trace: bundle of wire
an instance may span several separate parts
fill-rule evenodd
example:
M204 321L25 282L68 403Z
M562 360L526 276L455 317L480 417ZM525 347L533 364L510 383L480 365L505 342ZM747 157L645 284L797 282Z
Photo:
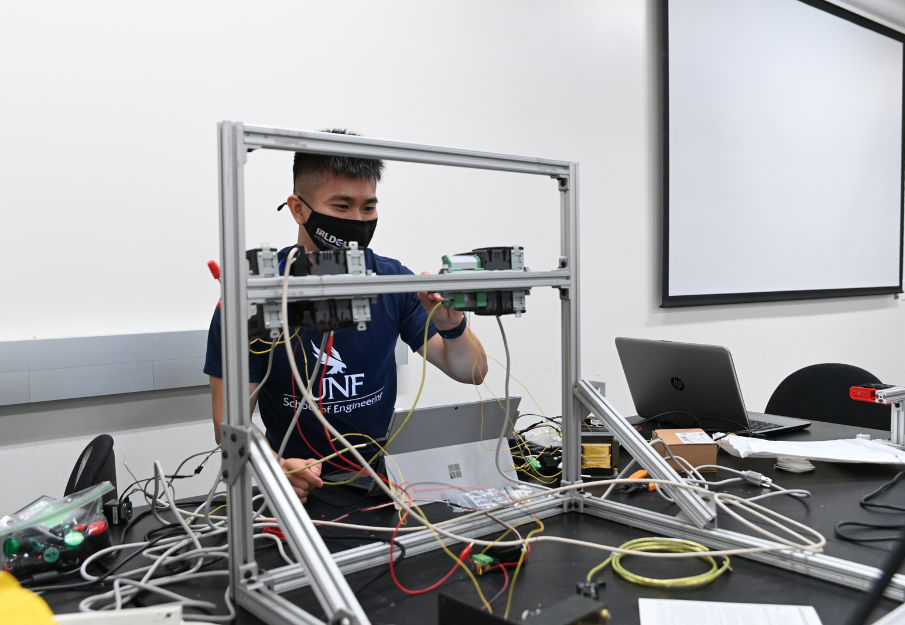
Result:
M824 537L811 528L745 499L724 493L712 493L705 488L684 482L655 480L633 480L642 483L657 483L711 494L717 505L746 526L778 543L774 545L711 552L711 556L716 556L779 550L790 548L810 552L821 551L826 542ZM433 533L443 549L452 557L458 560L443 543L441 536L467 544L488 545L493 543L455 534L444 529L441 523L433 524L404 498L404 493L397 492L379 476L359 452L324 416L304 384L294 359L290 342L285 342L290 367L302 393L312 413L333 438L348 450L348 454L371 476L375 484L408 515ZM595 548L617 553L631 553L653 557L698 557L698 553L672 552L640 552L554 536L534 536L537 529L522 540L499 542L500 546L522 546L523 552L527 551L529 540L558 542ZM795 543L756 525L735 512L732 507L742 508L763 522L769 523L802 542ZM288 318L288 284L289 272L284 272L281 307L284 334L290 335L286 322ZM509 417L509 349L503 331L504 345L507 355L506 400L506 416ZM809 540L794 530L778 522L777 518L817 537L816 541ZM570 485L548 490L549 494L589 486L594 483ZM518 505L522 502L517 500L510 503L501 504L475 514L484 514L512 505ZM291 251L287 261L287 266L292 262L297 252L297 248ZM626 482L626 480L601 480L599 484ZM504 438L507 423L505 421L500 439ZM518 567L509 592L513 591ZM497 457L502 443L499 439L497 447ZM367 527L371 532L378 528ZM455 520L461 522L462 516Z
M362 445L354 445L325 418L311 392L312 381L316 378L317 368L306 385L298 369L290 341L275 341L270 351L280 343L285 347L294 381L303 398L292 425L296 427L302 404L306 406L325 430L329 441L338 443L332 458L342 459L345 465L370 476L379 489L400 509L400 522L394 527L369 526L337 521L316 521L315 525L373 532L391 532L390 553L397 544L396 537L403 533L430 532L455 564L445 581L459 567L471 578L485 609L493 611L474 576L463 561L472 549L480 547L520 547L521 555L510 580L506 577L509 592L505 618L509 615L516 581L526 557L540 542L556 542L608 552L614 556L630 554L641 557L672 558L702 557L701 550L679 549L639 550L637 545L611 546L562 537L542 535L543 525L530 511L523 498L461 515L448 521L433 523L427 519L411 495L376 472L359 451ZM160 594L187 607L213 609L213 604L183 597L163 587L177 582L206 577L226 576L228 571L201 571L210 562L227 557L226 547L202 547L198 539L226 534L225 517L210 513L215 487L211 490L205 502L193 511L176 508L175 498L159 464L155 463L154 500L178 515L179 535L112 547L97 553L83 563L79 573L88 582L113 579L113 589L85 599L79 608L89 611L98 605L120 609L142 591ZM709 491L708 486L676 481L617 478L545 489L544 496L600 485L636 483L665 485L708 494L722 510L755 532L773 541L773 545L706 552L709 558L790 549L811 553L821 552L826 541L823 536L811 528L738 496ZM131 571L93 576L86 570L91 563L111 552L135 547L143 556L154 559L153 564ZM477 539L447 530L445 526L483 515L505 526L505 534L493 541ZM527 520L509 524L494 516L496 511L515 506L526 514ZM229 615L191 615L194 620L229 621L234 613L227 588L225 598ZM499 323L507 354L505 400L507 423L509 416L510 357L504 329ZM154 577L161 568L177 563L187 565L188 569L169 576ZM254 515L254 528L275 527L275 520L262 518L259 509ZM268 533L260 533L254 539L275 540L284 560L291 563L278 537ZM287 320L288 271L283 276L282 319ZM444 538L463 543L465 547L458 557L444 543ZM523 537L517 533L517 525L532 521L538 526ZM174 530L175 526L161 518L155 505L151 511L159 522ZM422 527L403 527L403 522L410 517ZM798 541L793 541L760 526L770 526ZM755 524L737 513L736 508L753 517L761 524ZM499 454L506 431L505 424L495 452ZM293 249L287 259L287 266L293 261L298 249ZM283 336L294 336L284 322ZM424 384L425 354L422 379L416 403ZM203 519L204 525L192 525L192 519ZM392 570L391 574L399 587L404 588ZM396 563L390 554L389 561L393 570ZM806 538L799 531L811 534L815 539ZM616 560L614 569L625 571ZM504 539L514 531L516 539ZM539 495L533 494L529 498L536 501Z

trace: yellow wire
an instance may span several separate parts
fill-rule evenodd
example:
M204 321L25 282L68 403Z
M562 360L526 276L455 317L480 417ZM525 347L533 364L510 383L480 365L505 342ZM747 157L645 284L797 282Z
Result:
M442 305L442 301L436 304L430 312L427 318L425 325L423 345L423 362L421 382L413 404L402 423L394 434L385 443L384 448L389 446L392 441L398 436L409 420L418 403L425 384L427 367L427 345L430 321L438 308ZM324 482L325 485L335 486L347 484L356 480L363 473L362 469L351 478L347 480L339 482ZM372 464L382 455L386 453L383 448L369 460L368 464Z
M714 558L706 554L709 550L706 546L686 540L667 538L638 538L625 543L619 548L637 551L662 551L676 553L701 552L700 558L711 564L711 569L706 573L682 578L666 579L647 578L630 572L621 565L621 559L624 554L614 553L602 563L590 571L587 576L587 581L592 581L597 573L605 568L608 564L612 564L613 570L621 577L632 583L650 587L667 588L677 588L699 586L710 583L729 569L730 563L728 557L724 556L722 565L718 565Z
M249 347L256 342L260 342L272 346L268 349L263 351L254 351L249 349L250 353L258 355L269 353L274 345L280 345L285 342L278 339L282 336L282 331L277 338L276 344L269 342L259 338L256 338L249 342ZM290 338L290 340L298 336L299 328L297 328L294 334Z
M285 475L288 475L314 467L334 458L350 450L347 448L343 448L335 453L331 454L311 463L293 470L285 471ZM368 446L368 442L352 446L354 448L359 449Z
M450 551L431 524L428 523L428 527L441 547L466 573L474 585L481 600L490 615L493 613L492 608L483 593L477 580L471 571L460 558ZM420 516L426 520L426 517L420 507L414 504L414 500L409 495L410 506L417 510Z
M223 504L208 513L208 516L213 515L214 512L216 512L221 509L226 507L226 504ZM185 519L186 523L189 523L195 520L195 517L188 517Z
M469 336L475 356L474 362L472 368L472 383L478 395L481 420L480 431L480 444L486 450L495 452L495 448L491 449L484 445L483 429L484 425L483 399L479 387L474 377L475 370L478 366L478 350L487 356L486 352L478 347L475 341L473 333L469 331ZM487 383L485 379L482 383L496 400L501 409L504 409L502 402L493 392ZM524 471L530 464L527 462L519 467L511 464L509 465L517 471ZM527 442L521 434L515 433L516 437L520 438L523 443ZM513 447L508 447L509 451L521 448L520 444ZM466 315L467 323L470 331L470 317ZM515 424L510 416L510 423L514 426ZM548 444L541 453L549 446L549 442Z
M539 519L533 518L531 519L527 519L514 524L509 528L489 545L484 548L481 553L486 553L493 545L502 540L511 533L512 533L514 529L526 524L531 523L537 523L540 525L542 525Z
M541 532L545 529L543 522L538 519L535 519L540 526L540 527L528 533L525 540L518 563L517 564L509 590L506 608L503 618L508 619L512 601L515 584L526 554L528 542L534 534Z

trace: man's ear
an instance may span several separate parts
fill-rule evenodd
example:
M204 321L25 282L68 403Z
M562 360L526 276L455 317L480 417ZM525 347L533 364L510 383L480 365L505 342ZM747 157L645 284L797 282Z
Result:
M310 212L310 210L296 195L290 195L287 199L287 205L294 219L298 225L304 225L306 222Z

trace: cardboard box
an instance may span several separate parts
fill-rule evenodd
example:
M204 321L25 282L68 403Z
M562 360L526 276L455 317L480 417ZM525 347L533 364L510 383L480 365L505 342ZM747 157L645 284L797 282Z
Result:
M694 467L705 465L716 465L718 445L700 427L690 429L660 429L653 432L652 439L660 439L666 443L673 455L684 458ZM654 449L663 457L669 457L662 445L653 445ZM684 473L684 469L671 460L667 460L671 467L680 473ZM700 472L716 472L716 469L704 469Z

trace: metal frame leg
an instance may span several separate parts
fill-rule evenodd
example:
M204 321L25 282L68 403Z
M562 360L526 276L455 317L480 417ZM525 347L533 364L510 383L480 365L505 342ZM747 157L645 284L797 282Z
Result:
M684 482L683 478L667 463L665 459L655 452L619 412L609 403L596 386L586 380L582 380L575 386L575 394L588 409L605 422L608 428L624 447L629 449L633 457L648 473L652 479ZM714 525L717 517L716 511L701 495L682 488L663 486L680 507L682 511L695 526L702 528Z
M278 464L268 444L254 425L238 426L222 424L221 431L223 457L230 485L248 476L250 468L295 558L301 565L322 608L327 615L331 625L369 625L369 621L340 570ZM252 561L241 568L241 578L235 588L236 602L264 618L291 616L295 620L314 624L323 622L266 588L259 578L256 562ZM250 512L243 515L250 519Z

